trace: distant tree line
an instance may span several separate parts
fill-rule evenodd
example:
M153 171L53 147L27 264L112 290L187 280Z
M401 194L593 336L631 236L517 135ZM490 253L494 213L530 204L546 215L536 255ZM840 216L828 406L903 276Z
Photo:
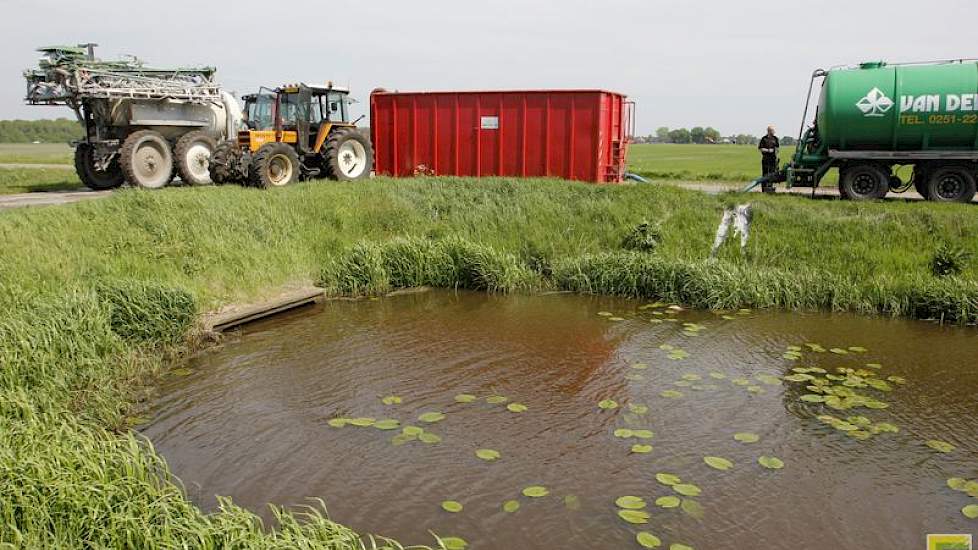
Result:
M665 127L659 127L654 135L644 136L636 136L632 139L637 143L664 143L687 144L725 144L756 145L760 139L756 136L747 134L741 134L726 136L722 136L719 131L711 127L696 127L689 129L684 128L672 129ZM788 136L780 137L783 146L794 145L795 139Z
M31 143L36 141L47 143L63 143L82 138L83 131L80 125L76 120L63 118L52 120L0 120L0 143Z

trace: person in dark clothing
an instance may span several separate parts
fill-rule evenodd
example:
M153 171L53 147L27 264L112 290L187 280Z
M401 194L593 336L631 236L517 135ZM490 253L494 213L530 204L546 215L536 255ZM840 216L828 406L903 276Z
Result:
M762 176L770 175L778 170L778 156L780 145L779 139L775 134L775 128L772 126L768 126L766 135L759 140L758 148L762 155ZM774 184L771 182L764 182L762 186L763 191L769 193L774 193Z

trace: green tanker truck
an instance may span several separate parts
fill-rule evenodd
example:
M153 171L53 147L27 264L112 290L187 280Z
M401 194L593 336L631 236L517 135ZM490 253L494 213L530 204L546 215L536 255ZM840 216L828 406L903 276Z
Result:
M821 92L813 122L806 128L810 105L806 103L797 149L791 161L775 178L789 186L816 187L831 168L839 169L839 190L843 198L854 200L881 199L890 192L902 192L912 188L928 200L968 202L975 196L978 171L978 60L910 64L864 63L858 66L815 71L807 97L820 79Z

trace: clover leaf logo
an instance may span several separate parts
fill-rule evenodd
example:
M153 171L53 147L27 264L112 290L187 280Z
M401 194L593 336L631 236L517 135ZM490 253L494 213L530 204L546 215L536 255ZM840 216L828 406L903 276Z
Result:
M894 102L889 98L878 88L873 88L867 95L858 101L855 105L868 117L882 117L894 106Z

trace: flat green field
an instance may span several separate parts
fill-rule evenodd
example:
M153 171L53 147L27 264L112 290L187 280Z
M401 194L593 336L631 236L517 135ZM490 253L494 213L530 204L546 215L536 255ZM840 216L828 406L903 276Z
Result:
M635 144L629 148L629 170L649 179L706 182L749 182L760 176L761 167L760 153L754 145L703 145L681 144ZM781 165L789 161L794 152L794 147L783 147L780 154ZM822 185L835 185L837 178L833 169L823 181Z
M31 192L64 191L83 189L84 187L73 170L69 170L54 168L6 168L0 165L0 194L26 193Z
M18 144L0 143L0 164L63 164L68 165L72 164L72 148L66 144L54 143L32 144Z

